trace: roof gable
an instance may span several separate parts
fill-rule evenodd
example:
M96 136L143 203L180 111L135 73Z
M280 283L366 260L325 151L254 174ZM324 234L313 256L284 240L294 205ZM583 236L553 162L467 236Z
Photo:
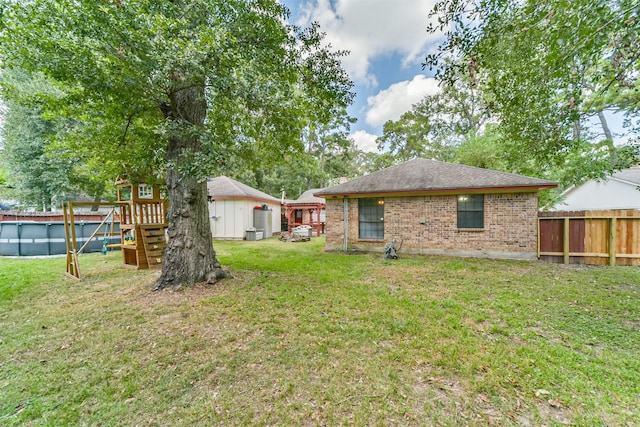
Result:
M207 180L207 189L209 197L216 199L247 199L280 204L280 200L276 198L242 183L225 176L221 176Z
M635 188L640 185L640 167L631 167L633 168L623 169L602 180L594 179L590 179L579 185L572 185L562 192L561 197L565 198L572 193L589 185L595 183L600 183L605 185L612 180L622 184L631 186Z
M314 196L315 192L316 193L322 192L322 189L312 189L308 190L301 194L299 198L289 203L294 204L324 204L326 199Z
M640 198L638 197L640 186L640 166L621 170L602 180L592 179L588 180L577 186L572 186L565 190L561 195L561 200L548 209L553 211L562 210L592 210L615 209L636 209L640 208Z
M315 196L323 196L410 193L451 192L458 190L470 191L495 190L509 190L513 191L522 190L535 191L546 188L555 188L558 184L552 181L468 166L418 158L398 165L393 166L324 190L317 192Z

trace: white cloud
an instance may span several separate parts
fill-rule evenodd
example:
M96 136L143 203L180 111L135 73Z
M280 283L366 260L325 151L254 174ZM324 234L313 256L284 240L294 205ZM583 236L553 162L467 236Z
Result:
M349 136L354 140L357 147L361 150L367 152L374 152L378 151L376 142L377 136L362 130L360 130Z
M404 81L393 84L388 88L381 91L367 99L368 109L366 115L365 121L372 126L380 126L389 120L398 120L402 114L411 109L412 105L418 102L427 95L432 95L436 93L440 90L436 80L422 75L417 75L410 81Z
M332 2L328 0L309 0L302 5L298 25L304 26L313 21L319 22L322 30L327 33L327 40L336 49L351 51L350 55L343 59L343 66L356 83L377 86L376 77L371 74L369 68L373 58L396 53L402 55L402 66L415 65L426 52L428 44L437 39L439 35L428 34L426 30L428 23L428 14L436 0L336 0Z

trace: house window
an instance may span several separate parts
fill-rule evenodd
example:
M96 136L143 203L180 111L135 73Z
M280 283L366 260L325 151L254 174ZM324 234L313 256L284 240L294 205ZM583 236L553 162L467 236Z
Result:
M457 201L457 228L484 228L484 195L480 194L475 195L459 195Z
M152 187L147 185L148 184L140 184L138 188L138 197L142 199L152 199L153 197L153 189Z
M359 216L359 239L371 239L382 240L384 237L384 199L372 198L364 198L358 200Z

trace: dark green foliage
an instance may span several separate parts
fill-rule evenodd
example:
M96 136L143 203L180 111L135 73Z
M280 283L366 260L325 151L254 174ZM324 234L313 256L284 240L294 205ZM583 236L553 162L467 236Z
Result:
M604 176L637 160L638 140L629 140L626 147L613 146L611 134L603 112L607 110L626 113L628 126L637 128L640 99L638 72L640 65L640 18L637 0L580 0L576 1L556 0L548 2L501 0L478 2L467 0L444 0L437 3L432 12L438 21L429 30L449 29L437 53L428 56L424 65L436 71L438 77L447 85L470 80L473 87L483 93L483 101L499 126L500 144L510 164L518 171L534 170L557 175L564 171L561 181L566 184L578 182L587 178ZM524 156L529 160L529 167L521 161Z
M40 210L50 210L53 206L58 206L72 195L78 195L82 193L99 198L105 190L104 178L96 174L77 152L56 145L58 138L74 125L71 121L56 118L46 113L47 102L55 102L64 96L64 92L58 88L41 73L29 73L22 70L5 69L1 81L6 104L5 123L2 130L4 145L0 155L0 162L7 172L5 188L10 187L10 197L20 200L23 207L34 207Z
M302 130L308 127L330 127L352 101L351 82L338 61L345 52L334 52L322 45L323 35L316 24L304 30L285 25L289 10L274 0L185 1L157 1L29 0L4 4L0 29L0 60L3 66L41 72L63 89L65 95L45 103L42 113L74 123L59 138L66 148L91 160L114 177L126 175L133 181L166 180L169 208L167 215L169 240L158 288L213 280L223 276L211 246L204 179L225 170L226 163L248 165L260 163L264 168L303 151Z
M352 101L351 82L338 63L342 53L319 47L323 36L316 25L304 30L287 27L280 20L289 13L283 6L271 1L194 2L168 1L104 2L24 1L6 6L1 32L3 64L41 71L64 88L64 96L43 106L47 113L74 119L79 123L61 138L73 149L89 152L116 175L122 173L122 163L129 165L126 172L135 177L164 176L166 141L175 136L197 136L202 142L199 150L183 152L174 162L185 173L202 177L224 170L225 160L234 157L264 164L278 162L284 153L294 153L302 148L300 137L303 127L309 124L327 124ZM175 116L175 95L190 84L206 85L206 120L204 126L193 126Z

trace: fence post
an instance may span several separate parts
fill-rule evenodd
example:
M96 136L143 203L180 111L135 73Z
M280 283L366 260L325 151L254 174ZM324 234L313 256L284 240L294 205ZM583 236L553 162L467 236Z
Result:
M22 256L22 249L21 245L22 235L22 223L18 222L20 223L17 223L17 236L18 250L17 254L18 256Z
M570 218L566 217L565 219L564 217L564 226L563 233L564 231L563 244L563 260L564 264L569 264L570 259L569 257L570 235L570 228L569 226Z
M609 266L616 266L616 238L617 218L612 216L609 220Z
M47 244L47 248L46 255L51 255L51 243L50 228L51 224L49 223L48 222L45 226L46 231L45 236L46 234Z

